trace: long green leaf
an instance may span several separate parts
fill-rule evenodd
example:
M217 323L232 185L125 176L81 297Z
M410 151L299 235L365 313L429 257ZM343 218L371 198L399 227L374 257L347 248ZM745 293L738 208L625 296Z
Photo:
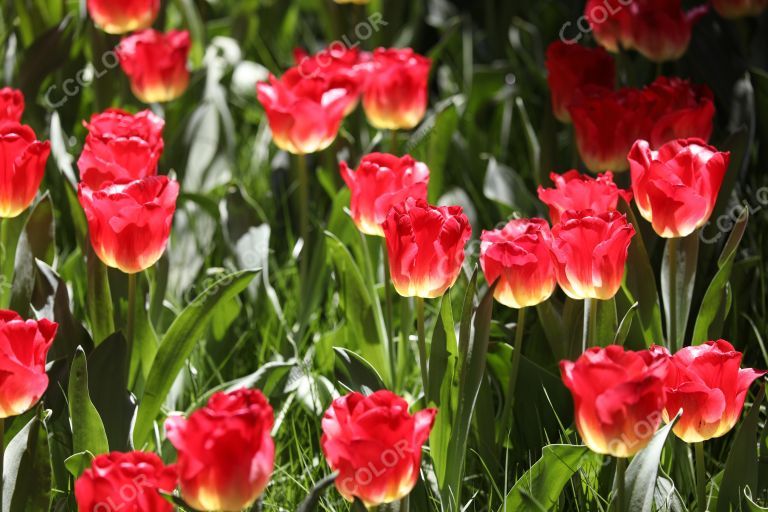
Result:
M2 512L48 512L50 507L52 475L48 437L44 417L45 413L40 407L29 422L15 435L6 448L3 455Z
M82 348L78 347L75 353L70 372L68 392L69 411L72 425L73 451L75 453L88 451L95 455L109 452L108 438L101 418L96 408L91 401L88 386L88 376L86 356Z
M164 337L151 368L139 407L133 433L134 444L137 448L145 446L154 422L160 412L163 403L178 374L196 345L201 339L207 328L217 304L230 299L243 291L257 274L257 270L245 270L226 276L201 293L192 303L187 306L171 325Z
M695 232L682 239L669 238L664 251L661 274L661 284L667 331L666 339L669 348L674 351L682 347L684 343L697 271L699 244L699 232Z

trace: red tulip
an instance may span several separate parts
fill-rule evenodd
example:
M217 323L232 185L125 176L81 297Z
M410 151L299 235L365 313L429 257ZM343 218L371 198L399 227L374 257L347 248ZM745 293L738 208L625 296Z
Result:
M85 211L88 222L91 242L97 256L108 266L120 269L126 273L134 273L142 271L150 267L162 256L169 237L179 189L178 183L163 176L150 176L133 182L109 184L98 190L91 190L85 182L80 184L78 194L80 202Z
M652 112L650 116L654 123L648 136L653 148L657 148L672 140L693 137L708 140L713 128L713 119L715 112L712 92L706 85L695 85L686 80L675 78L659 77L642 91L649 96L652 106Z
M194 412L186 419L180 416L170 416L166 422L167 436L178 452L178 467L182 498L197 510L238 511L250 507L266 488L273 471L275 450L271 432L274 420L273 411L264 395L259 390L241 389L228 393L219 392L212 395L206 406Z
M350 105L356 101L356 97L345 87L334 87L328 78L320 75L313 77L303 77L298 68L290 68L280 79L270 76L269 81L257 84L258 99L266 111L274 142L279 148L294 154L307 154L320 151L328 147L336 137L343 118Z
M158 14L160 7L160 0L87 0L87 6L88 10L96 25L104 31L111 34L122 34L147 28L152 25Z
M667 399L664 417L667 422L682 409L682 415L672 430L679 438L688 443L699 442L724 435L734 427L740 417L748 390L752 382L767 372L751 369L740 369L742 354L734 349L730 343L724 340L717 340L702 345L685 347L670 357L670 370L665 382ZM655 346L655 352L665 354L665 350Z
M652 151L647 141L640 140L635 143L628 156L630 163L634 196L641 215L652 224L656 233L665 238L685 237L707 222L714 208L718 193L728 166L730 154L726 152L718 152L716 148L706 145L701 139L681 139L664 144L658 151Z
M597 213L590 210L563 212L560 222L552 230L554 240L553 247L558 282L565 294L574 299L596 299L607 300L615 296L622 283L629 244L635 233L633 226L627 222L626 216L616 211Z
M471 235L471 227L460 206L432 206L425 201L411 198L404 203L392 208L382 226L386 238L391 276L396 291L402 296L411 297L434 298L443 295L455 282L459 275L464 258L464 248Z
M5 121L20 122L24 111L25 105L24 97L21 91L8 87L0 89L0 123Z
M296 68L301 76L305 78L321 77L326 78L331 89L341 88L346 90L349 96L354 97L354 101L350 101L345 110L345 115L351 113L357 105L368 75L366 63L370 58L370 54L361 52L356 48L349 48L340 43L336 43L312 56L299 49L294 50L294 56Z
M411 49L387 49L379 48L374 53L371 70L363 97L363 106L368 120L374 128L393 130L414 128L424 117L428 101L427 87L431 60L416 53Z
M429 170L425 164L414 160L411 156L397 157L393 155L381 153L372 153L363 157L357 170L353 172L344 161L340 166L342 177L351 191L351 211L352 217L359 230L366 234L378 236L384 236L382 225L390 209L410 198L426 200L429 177Z
M569 108L574 127L576 140L580 156L589 170L595 172L608 170L623 171L628 168L627 153L635 140L649 132L651 121L649 117L651 106L648 96L639 90L627 88L611 92L601 88L585 88Z
M42 319L38 321L24 320L15 312L7 310L0 310L0 418L6 418L24 413L37 403L48 386L48 379L45 368L47 353L56 335L58 324Z
M725 18L733 19L751 16L759 16L768 6L768 0L711 0L712 5L718 14Z
M124 38L117 47L117 54L121 67L129 78L134 95L144 103L168 102L176 99L183 94L189 84L189 72L187 66L187 61L191 45L189 31L172 30L164 34L151 28Z
M544 219L516 219L509 222L501 229L482 232L480 263L488 283L498 282L493 296L501 303L512 308L521 308L536 305L548 299L555 290L556 279L551 250L552 238L548 224Z
M620 196L624 198L628 203L631 199L631 193L618 188L613 180L613 174L609 172L599 174L596 179L575 170L571 170L561 175L551 172L550 179L554 182L555 188L545 188L538 186L538 198L549 207L550 215L553 224L559 223L562 214L568 210L591 210L600 213L616 210Z
M99 189L104 183L132 181L157 174L157 166L164 147L162 136L164 121L149 110L142 111L134 115L118 109L110 109L102 113L93 115L89 123L84 123L89 132L83 151L78 161L81 179L92 189Z
M575 410L575 423L584 444L595 452L620 457L630 457L646 446L660 424L665 401L664 380L667 370L667 359L653 354L647 350L636 352L625 350L616 344L604 348L594 347L584 352L575 362L561 361L560 366L563 382L573 395Z
M339 473L334 484L343 497L351 502L356 496L368 507L395 502L407 496L415 486L419 476L422 446L428 438L437 413L436 409L426 409L410 415L406 400L388 391L382 390L367 396L357 393L351 393L334 401L323 417L321 447L332 470Z
M575 95L579 93L581 88L588 85L613 89L615 78L615 64L612 56L602 48L590 48L577 44L568 44L558 40L550 44L547 50L546 57L547 78L551 96L552 108L555 115L561 122L570 122L571 118L568 109Z
M116 452L99 455L92 460L91 467L85 470L75 483L75 495L79 512L170 512L174 509L173 505L162 496L159 491L172 492L176 486L176 469L172 466L165 466L160 458L154 453L135 451L126 453Z
M686 51L690 42L693 25L706 13L707 6L700 6L687 12L683 11L681 4L682 0L635 0L628 2L624 0L588 0L585 9L585 16L589 22L596 40L609 51L616 53L622 48L636 50L650 60L657 62L679 59Z
M33 201L41 184L50 150L50 143L38 141L34 132L30 127L9 121L0 124L0 157L3 161L0 171L0 218L14 218L23 212Z

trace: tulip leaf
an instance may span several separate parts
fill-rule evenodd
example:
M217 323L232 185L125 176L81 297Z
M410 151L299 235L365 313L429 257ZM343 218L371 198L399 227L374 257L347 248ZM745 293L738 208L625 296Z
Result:
M559 360L568 357L568 352L565 340L565 329L562 316L553 305L550 299L535 306L536 311L545 337L556 360Z
M707 289L697 316L692 339L692 344L697 345L718 337L720 333L712 333L711 330L727 294L727 288L739 245L747 227L749 216L749 209L744 207L726 243L718 260L718 270Z
M646 346L660 342L663 338L663 334L658 291L656 285L656 277L642 237L640 227L632 208L622 201L620 210L624 213L635 228L636 233L631 242L628 253L627 266L628 270L625 275L624 287L632 302L638 302L639 305L637 315Z
M3 455L2 502L2 512L47 512L50 508L52 476L48 435L45 422L46 411L39 407L31 419L13 438L8 444Z
M86 243L84 249L86 251L88 298L86 305L88 316L94 342L97 346L115 331L113 306L106 266L97 256L90 243Z
M673 352L682 347L686 338L685 334L689 317L697 270L699 246L699 231L695 232L684 238L668 238L664 251L661 274L661 284L667 331L666 339L668 348Z
M592 300L596 316L595 327L595 333L590 335L594 338L596 346L606 346L612 343L616 335L618 327L617 311L615 297L607 300Z
M379 374L373 366L361 356L349 350L339 347L334 347L334 351L336 355L336 376L340 383L351 390L361 392L366 394L386 388Z
M108 440L102 420L96 408L92 402L89 394L87 360L82 347L77 347L70 371L68 390L69 411L72 425L73 449L75 453L88 451L96 455L109 452Z
M545 446L542 451L542 456L528 471L519 478L507 495L498 512L534 512L551 509L556 503L565 486L576 473L586 464L600 457L585 446L554 444Z
M154 422L178 374L184 366L186 360L205 333L217 304L227 301L243 291L257 274L258 270L245 270L228 275L219 280L204 291L191 303L180 314L173 322L164 336L149 373L138 411L133 434L134 444L138 449L146 444Z
M67 470L74 478L78 478L84 471L90 467L94 456L90 451L76 453L65 459L64 464Z
M296 512L313 512L318 509L319 502L322 495L328 488L334 484L337 477L338 477L338 473L333 473L316 483L316 485L312 488L307 496L298 508Z
M743 491L747 488L756 489L758 482L758 455L757 451L760 410L765 394L765 386L761 385L758 393L747 416L738 428L737 432L727 458L718 494L717 505L714 509L718 512L726 512L739 509L742 502Z
M625 501L623 509L634 512L651 512L653 506L658 472L663 449L668 436L681 415L681 411L672 421L656 432L647 446L635 455L626 470L625 479Z
M630 306L630 307L625 314L619 326L613 341L613 344L623 346L627 338L631 328L633 319L637 312L639 304L636 302Z

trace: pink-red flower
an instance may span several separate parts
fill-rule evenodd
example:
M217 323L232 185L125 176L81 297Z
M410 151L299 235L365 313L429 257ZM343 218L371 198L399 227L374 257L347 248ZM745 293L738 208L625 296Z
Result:
M23 212L33 201L41 184L50 150L50 143L38 141L33 130L28 126L9 121L0 123L0 218L14 218Z
M24 111L25 105L24 97L21 91L9 87L0 88L0 123L5 121L20 122Z
M162 256L169 237L179 191L179 183L164 176L150 176L125 183L109 183L96 190L91 189L85 181L80 183L78 196L87 218L91 243L96 254L106 265L130 273L140 272L150 267Z
M323 417L321 446L330 467L339 473L335 481L336 488L349 502L358 497L368 507L394 502L408 496L419 478L422 446L428 438L437 413L436 409L426 409L410 415L406 401L393 393L382 390L367 396L357 393L351 393L334 401Z
M610 171L600 174L596 178L580 173L573 169L563 174L551 173L549 178L554 182L555 188L538 187L538 198L549 207L550 217L553 224L559 223L562 214L568 210L591 210L600 213L616 210L620 197L627 201L631 201L631 193L617 187L613 180L613 175Z
M75 482L75 496L79 512L100 512L113 511L136 512L170 512L174 509L173 505L162 496L159 491L172 492L176 486L176 469L172 466L165 466L160 458L154 453L135 451L127 453L113 452L96 456L91 464Z
M45 368L47 353L55 338L58 325L45 319L37 320L24 320L15 312L7 310L0 310L0 418L6 418L24 413L37 403L48 386L48 379Z
M729 152L721 152L699 139L680 139L661 146L658 151L651 150L648 141L639 140L634 144L628 156L630 162L634 197L641 215L652 224L656 233L665 238L685 237L707 222L714 208L719 190L729 163Z
M424 117L428 101L428 80L431 63L430 59L416 53L411 49L387 49L379 48L374 52L372 64L363 97L363 106L368 120L374 128L393 130L414 128Z
M343 118L348 109L356 100L355 94L345 87L331 81L323 75L304 77L297 66L285 72L280 79L270 75L269 82L257 83L257 97L265 110L272 133L273 140L279 148L294 154L308 154L323 150L329 146L336 137Z
M169 102L181 96L187 88L190 76L187 64L191 43L189 31L174 30L164 33L152 29L148 29L124 38L117 47L117 54L121 67L130 80L132 91L139 100L145 103Z
M660 424L665 401L664 381L667 371L667 358L645 350L637 352L626 350L616 344L603 348L595 347L587 350L575 362L561 361L560 366L563 382L571 392L574 400L576 426L585 445L595 452L620 457L630 457L646 446Z
M648 96L638 89L626 88L615 91L608 91L603 88L595 88L585 87L569 108L574 127L577 146L582 160L590 171L596 172L608 170L623 171L629 167L626 156L634 141L650 131L651 120L649 117L651 106Z
M597 42L610 51L616 53L621 49L636 50L650 60L657 62L678 59L685 53L690 42L693 26L706 12L708 6L700 6L685 12L682 7L682 0L634 0L630 2L623 0L588 0L585 9L585 14Z
M111 34L123 34L134 31L144 29L152 25L158 14L161 4L160 0L87 0L87 6L88 10L95 24L104 31Z
M366 82L368 74L367 62L371 59L370 54L360 51L356 48L350 48L338 42L313 55L309 55L301 49L294 50L294 57L296 68L301 76L305 78L322 77L327 79L330 89L341 88L347 90L349 96L354 97L354 101L350 101L345 111L346 116L357 106L358 101Z
M699 138L707 141L711 135L715 111L712 91L705 85L696 85L686 80L678 78L669 78L661 76L643 90L652 103L650 116L653 122L650 132L646 136L654 149L672 140L683 138Z
M717 340L702 345L685 347L670 357L669 371L665 383L667 399L664 415L665 421L669 421L682 409L682 415L672 430L679 438L688 443L699 442L724 435L734 427L741 415L746 395L751 384L767 372L749 368L740 369L742 354L734 349L730 343L724 340ZM654 347L654 353L666 354L665 350L659 347Z
M167 436L179 454L177 462L182 498L196 510L239 511L250 507L265 489L273 472L275 449L271 433L274 421L273 410L264 396L259 390L241 389L228 393L218 392L211 396L206 406L195 411L186 420L181 416L170 416L166 422Z
M162 136L164 121L148 110L133 114L117 109L110 109L102 113L93 115L89 123L84 123L89 132L82 152L78 162L81 180L87 183L90 188L98 190L104 183L131 181L156 174L158 163L164 147Z
M594 299L607 300L615 296L621 285L624 274L629 245L635 233L633 226L627 221L626 216L616 211L597 213L591 210L563 212L559 223L553 227L553 251L558 283L565 293L573 299Z
M471 235L471 228L468 219L459 206L433 206L422 200L410 198L406 202L391 209L383 225L389 258L390 272L395 289L400 295L408 297L437 298L456 282L465 256L464 251L467 242Z
M359 230L366 234L378 236L384 236L382 224L391 208L402 203L409 198L426 200L429 177L429 169L424 163L415 161L410 155L399 157L383 153L372 153L363 157L357 170L351 170L345 161L340 164L341 175L351 192L351 201L350 208L352 217Z
M550 91L552 107L555 116L562 122L570 122L571 118L568 109L575 95L579 94L580 90L587 85L613 89L615 80L615 64L612 56L602 48L590 48L577 44L569 44L558 40L550 44L547 50L546 57L547 79Z
M547 222L541 218L511 220L501 229L482 232L480 263L488 284L497 282L494 296L500 303L513 308L521 308L536 305L548 299L554 291L556 284L555 270L551 252L552 236Z
M725 18L733 19L751 16L759 16L768 6L768 0L711 0L711 4L718 14Z

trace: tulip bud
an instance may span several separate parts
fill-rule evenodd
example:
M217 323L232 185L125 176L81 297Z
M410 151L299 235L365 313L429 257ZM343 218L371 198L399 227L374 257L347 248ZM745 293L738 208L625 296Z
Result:
M642 216L651 223L658 236L669 238L685 237L707 222L714 208L719 190L729 163L729 152L719 152L699 139L681 139L664 144L658 151L652 151L647 141L639 140L634 144L628 156L631 168L633 190L637 206Z
M21 91L7 87L0 89L0 122L7 121L18 123L20 122L24 111L25 105L24 97Z
M147 28L152 25L158 14L160 7L160 0L87 0L87 9L97 27L110 34L123 34Z
M33 202L42 181L48 157L50 153L50 143L38 141L34 132L30 127L10 121L0 124L0 158L4 160L2 164L4 171L0 176L0 218L13 218L18 216Z
M628 203L631 199L631 193L618 188L613 180L613 175L610 171L600 174L596 178L580 173L575 170L571 170L561 175L551 172L550 179L555 183L555 188L544 188L539 185L538 192L539 199L549 207L550 215L553 224L559 223L562 214L568 210L592 210L597 213L603 213L617 209L619 198L623 197Z
M351 393L334 401L323 417L321 446L331 470L339 472L334 484L343 497L351 502L357 497L368 507L395 502L407 496L415 486L419 476L422 446L428 438L437 413L436 409L426 409L410 415L406 400L388 391L382 390L367 396L357 393Z
M649 134L651 146L657 148L670 141L682 138L700 138L707 141L712 133L715 110L712 91L706 85L696 85L686 80L675 78L669 78L661 76L642 91L650 98L652 126Z
M391 275L395 290L402 296L409 297L435 298L444 294L455 282L459 275L464 258L464 248L471 235L471 227L460 206L433 206L424 201L411 198L404 203L392 208L382 226L385 234Z
M301 77L308 78L321 77L326 80L330 89L344 89L353 100L349 102L345 109L344 116L350 114L356 107L369 73L368 62L371 57L369 53L361 52L356 48L349 48L343 45L333 44L332 45L312 56L301 50L294 50L295 67Z
M58 324L42 319L38 321L24 320L15 312L7 310L0 310L0 418L6 418L24 413L37 403L47 388L48 380L45 368L47 353L56 335Z
M513 219L502 229L483 232L481 236L481 248L480 263L488 283L498 282L493 296L501 303L511 308L521 308L536 305L548 299L555 290L556 280L551 250L552 237L549 226L544 219Z
M341 174L351 193L351 215L359 230L366 234L377 236L384 236L382 225L390 209L410 198L426 200L429 177L429 170L425 164L416 161L409 155L399 158L393 155L381 153L372 153L363 157L357 170L353 172L344 161L340 165Z

